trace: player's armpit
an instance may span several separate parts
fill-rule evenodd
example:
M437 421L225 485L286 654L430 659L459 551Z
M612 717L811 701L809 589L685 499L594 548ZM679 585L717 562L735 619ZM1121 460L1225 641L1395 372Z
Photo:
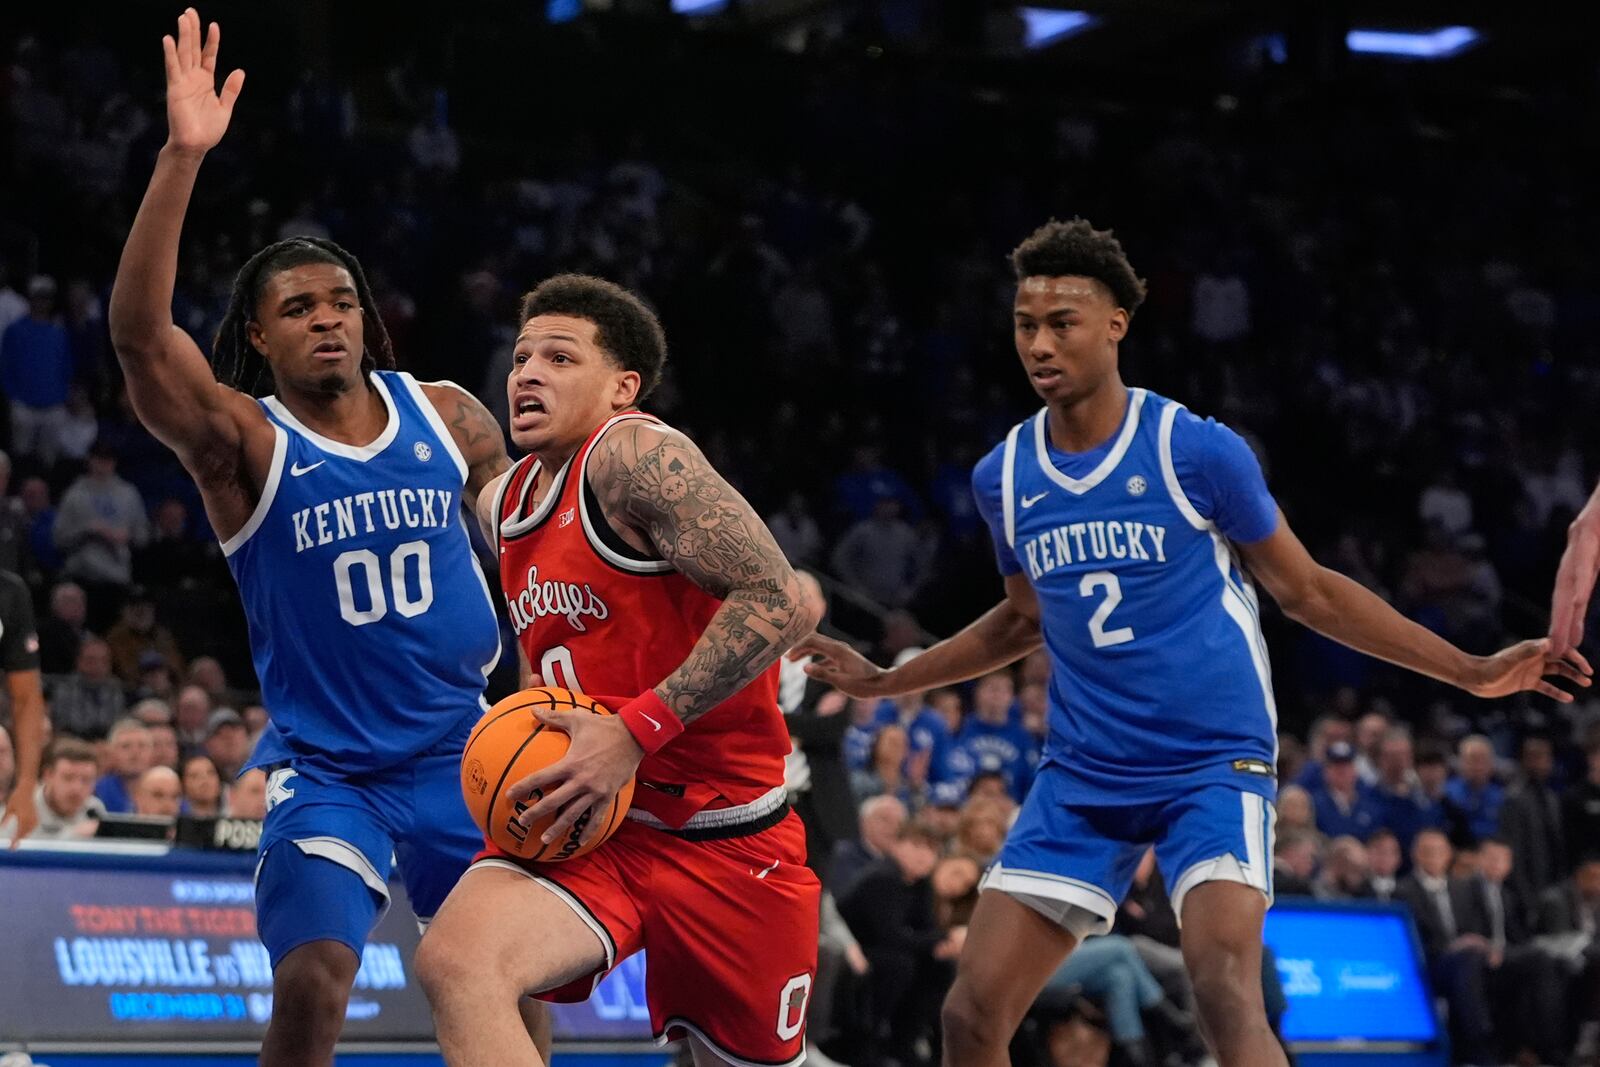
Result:
M656 689L667 705L686 725L750 683L817 624L821 609L804 590L769 530L744 498L718 474L698 448L680 433L639 421L629 421L609 432L592 454L587 474L608 515L644 534L664 559L702 589L724 601L684 663Z
M466 502L484 523L479 498L493 498L489 486L510 467L503 430L485 406L471 394L453 382L442 381L423 384L423 390L438 411L468 466L468 474L464 492ZM492 538L493 525L484 524L485 534Z

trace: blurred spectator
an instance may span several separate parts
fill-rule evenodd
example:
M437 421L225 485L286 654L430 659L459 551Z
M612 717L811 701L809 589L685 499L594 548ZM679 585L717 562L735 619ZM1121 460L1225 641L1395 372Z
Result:
M1367 849L1356 836L1339 836L1328 843L1323 868L1314 884L1315 895L1324 899L1339 900L1352 900L1372 897L1373 891L1370 879Z
M970 855L957 853L940 857L931 876L936 921L940 928L948 931L957 927L965 927L969 922L979 896L979 885L983 871L978 861ZM934 827L933 832L940 842L941 849L946 838L941 829Z
M60 737L51 742L46 751L37 798L39 825L29 837L33 839L56 840L93 836L104 807L93 793L98 767L94 751L88 743L69 737Z
M1493 835L1498 828L1500 808L1504 800L1504 788L1494 779L1495 761L1493 746L1487 738L1477 734L1462 739L1458 748L1458 774L1449 781L1445 791L1446 799L1464 821L1470 843Z
M1315 835L1301 831L1278 833L1274 843L1274 868L1273 881L1276 894L1280 896L1312 896L1314 891L1313 880L1319 860L1319 845Z
M850 469L836 479L834 485L835 503L841 513L849 519L857 522L868 519L878 511L880 503L886 499L897 499L901 506L896 515L904 514L914 522L920 512L920 505L910 485L903 477L884 462L881 447L864 441L854 447Z
M915 598L925 579L935 546L916 528L902 518L902 505L898 497L884 496L877 500L870 515L849 528L837 543L831 555L831 563L836 575L848 585L872 598L877 603L891 607L902 607Z
M915 692L880 701L876 713L879 723L897 725L906 731L909 748L908 776L920 786L951 780L954 776L950 767L950 755L953 739L943 716L926 703L927 693ZM922 652L921 648L915 646L902 650L895 658L893 666L899 667Z
M165 703L175 697L177 673L164 654L153 650L141 653L137 664L138 676L133 691L134 697L141 700L149 698ZM166 717L171 718L170 707Z
M1164 991L1144 963L1133 943L1126 937L1112 934L1083 940L1047 980L1040 995L1040 1006L1054 1005L1058 1013L1064 1013L1078 994L1088 997L1104 1011L1114 1044L1127 1067L1156 1067L1161 1063L1147 1033L1146 1019L1159 1019L1169 1032L1187 1036L1187 1043L1197 1052L1202 1051L1194 1020L1168 1000Z
M856 838L837 842L830 862L828 883L841 898L865 868L887 856L901 829L909 818L904 804L893 796L876 795L862 802L859 807L859 828Z
M181 761L181 757L175 729L169 721L148 725L148 730L151 741L151 756L152 766L164 766L177 769Z
M29 534L30 520L25 506L21 500L10 494L10 483L13 467L9 455L0 450L0 569L26 575L32 568Z
M791 751L785 762L785 784L797 813L806 827L808 862L823 880L828 877L828 865L835 843L849 838L854 833L856 805L844 759L843 740L851 721L844 712L851 700L819 680L807 677L801 662L784 659L780 664L779 701L791 739ZM825 604L818 581L809 572L798 571L799 579ZM247 721L252 708L246 708L247 727L254 738L265 725L265 710L254 704L263 721L258 726Z
M187 754L204 750L207 734L207 724L213 708L213 700L209 693L199 685L189 684L180 689L174 708L175 718L174 722L181 751Z
M959 850L978 859L987 866L996 858L1004 842L1014 807L1008 797L999 798L973 794L963 807L958 822L956 842Z
M163 699L155 697L142 697L135 702L129 710L129 715L148 726L159 724L171 725L173 721L173 713L171 707Z
M1514 859L1512 879L1522 900L1532 902L1546 888L1560 880L1567 868L1560 799L1549 783L1555 766L1553 747L1548 738L1530 734L1523 738L1520 750L1520 779L1507 793L1499 814L1499 833Z
M766 522L786 558L795 566L815 564L819 559L822 547L822 535L805 496L800 490L789 492L782 510L767 516Z
M1537 929L1547 946L1565 962L1572 976L1573 1001L1577 1015L1577 1037L1571 1062L1590 1063L1600 1051L1600 854L1584 853L1569 879L1546 890L1539 899Z
M134 795L134 815L174 819L180 814L182 799L182 783L176 771L164 766L152 766L139 778Z
M853 787L858 802L879 794L894 796L910 809L919 805L920 791L906 774L906 767L909 756L909 741L905 730L896 723L879 727L873 739L867 768L852 776Z
M1319 787L1322 782L1323 762L1328 746L1337 742L1354 744L1354 728L1348 720L1332 715L1320 716L1313 724L1308 743L1308 757L1293 782L1310 792Z
M1014 685L1010 671L998 670L979 678L973 692L973 713L964 723L956 739L950 758L952 777L971 778L981 773L997 773L1003 776L1007 790L1012 799L1020 802L1030 785L1039 755L1033 739L1013 712Z
M1362 715L1356 722L1354 744L1356 756L1355 762L1359 780L1363 786L1370 786L1376 783L1379 776L1378 769L1383 741L1387 736L1392 726L1389 716L1381 711L1373 710Z
M69 390L65 413L58 432L59 459L75 467L83 464L99 435L100 425L86 389L80 384L74 384Z
M118 622L106 633L106 641L111 649L114 669L127 687L133 689L140 685L143 674L150 669L144 656L155 652L174 672L182 672L183 660L171 631L157 622L154 602L143 587L135 585L129 587Z
M1403 865L1404 856L1399 839L1393 831L1385 828L1374 832L1366 841L1370 885L1373 897L1384 903L1395 898L1398 888L1398 877Z
M87 597L82 587L70 581L62 581L51 590L48 615L39 624L41 668L44 674L65 674L72 670L77 660L81 644L87 633Z
M53 533L58 547L65 557L64 571L90 591L90 625L114 618L125 589L132 580L132 550L148 540L149 526L143 502L134 486L116 475L116 455L109 447L97 444L91 451L87 473L76 480L63 496Z
M1356 764L1357 752L1351 744L1341 741L1330 745L1325 753L1322 786L1312 793L1317 830L1327 837L1353 836L1359 841L1377 825L1379 813L1368 799L1359 779Z
M1586 762L1586 777L1571 787L1564 798L1562 814L1565 840L1569 845L1569 852L1574 854L1589 849L1595 849L1600 840L1600 730L1593 730L1589 735L1584 746Z
M258 767L245 772L228 786L226 794L227 800L226 813L229 817L243 819L264 820L266 811L267 773Z
M873 742L880 724L877 715L877 700L870 698L851 698L849 706L849 724L845 730L842 742L842 749L846 767L852 775L867 771L869 767Z
M243 719L234 709L223 707L212 711L207 720L204 753L211 759L219 773L230 780L234 778L249 758L251 747L250 738Z
M181 779L183 801L181 810L183 814L200 818L213 818L221 816L223 804L222 778L217 765L209 756L195 755L183 761Z
M125 717L118 720L111 726L108 736L110 769L99 780L94 791L108 812L124 813L133 811L133 793L139 779L154 763L151 735L146 725L137 718Z
M195 659L190 665L186 680L187 684L199 686L206 691L214 705L234 702L237 696L230 687L225 673L219 661L213 657L203 656Z
M1559 1063L1563 1057L1567 1013L1564 998L1556 994L1565 987L1556 957L1530 943L1535 900L1522 894L1510 879L1514 868L1514 852L1505 841L1492 837L1481 843L1478 882L1483 927L1479 932L1489 940L1489 991L1500 1048L1495 1050L1500 1062L1517 1062L1523 1050L1531 1050L1538 1063Z
M1401 881L1397 894L1410 908L1416 923L1433 981L1448 1003L1453 1053L1459 1063L1487 1063L1491 1036L1486 970L1491 947L1479 931L1483 928L1479 889L1470 881L1449 877L1453 850L1444 832L1426 829L1418 834L1412 848L1413 872Z
M133 552L133 572L135 579L155 588L169 590L190 588L211 577L222 578L216 563L217 548L214 544L197 542L190 530L190 518L187 505L177 498L169 497L160 502L155 509L152 534L148 542Z
M1383 740L1378 757L1378 780L1369 792L1378 825L1393 832L1397 838L1402 855L1408 853L1415 835L1422 829L1442 827L1443 815L1440 804L1426 794L1414 764L1413 742L1409 731L1402 726L1390 730Z
M1281 787L1276 804L1276 829L1279 834L1289 831L1317 832L1315 809L1311 794L1298 785L1288 784Z
M1473 528L1473 510L1471 496L1462 488L1455 466L1449 465L1439 471L1434 481L1423 490L1418 500L1418 517L1426 524L1432 524L1458 537Z
M266 708L258 703L246 704L241 713L253 746L269 723L269 718ZM848 804L848 778L842 771L837 774L842 796L846 798L846 806L853 814L853 807ZM850 825L853 819L846 819L846 825ZM840 746L836 743L833 747L836 751Z
M53 574L60 567L60 556L54 541L54 526L58 514L52 502L50 487L42 477L28 477L20 485L19 496L28 520L28 547L33 565L43 574Z
M66 419L66 403L73 372L73 360L69 337L57 314L57 285L53 278L41 275L33 278L28 285L29 314L11 324L0 338L0 384L11 401L12 445L17 456L34 458L47 469L54 465L60 450L60 432Z
M939 1006L954 975L954 962L964 941L965 926L946 931L935 922L930 877L938 860L940 844L936 834L919 823L907 822L890 845L888 856L867 866L838 900L838 907L870 964L867 976L875 1025L858 1046L870 1062L884 1053L904 1064L921 1062L914 1049L919 1041L928 1041L937 1030Z
M96 742L105 737L112 724L123 715L126 703L122 686L112 673L110 647L100 638L89 636L81 643L73 673L56 679L46 690L55 732Z

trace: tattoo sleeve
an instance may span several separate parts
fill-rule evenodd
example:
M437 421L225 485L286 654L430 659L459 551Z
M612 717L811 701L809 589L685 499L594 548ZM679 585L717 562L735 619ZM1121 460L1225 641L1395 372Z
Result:
M753 681L814 626L816 618L793 571L764 523L740 494L719 475L696 446L680 433L629 421L608 433L592 456L587 476L609 515L646 534L661 556L699 587L724 601L683 663L656 688L663 701L687 725Z
M468 466L468 476L464 491L466 506L478 516L478 496L489 483L510 467L503 431L489 411L472 395L453 383L442 382L425 387Z

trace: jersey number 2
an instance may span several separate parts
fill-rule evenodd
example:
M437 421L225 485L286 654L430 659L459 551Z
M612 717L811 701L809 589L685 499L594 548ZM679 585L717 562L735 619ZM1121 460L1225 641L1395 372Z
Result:
M384 568L377 554L368 548L343 552L334 560L333 567L342 618L354 627L376 622L385 617L391 605L383 583ZM394 609L404 618L411 618L426 612L434 600L429 544L425 541L413 541L399 545L390 556L387 570ZM418 594L412 598L407 582L407 560L416 559ZM355 594L359 585L364 585L367 608L357 608Z
M1099 649L1132 641L1134 637L1133 629L1125 626L1111 631L1104 630L1105 624L1122 599L1119 581L1114 573L1105 570L1085 574L1080 583L1080 596L1091 597L1098 591L1105 591L1105 597L1089 621L1088 626L1094 646Z

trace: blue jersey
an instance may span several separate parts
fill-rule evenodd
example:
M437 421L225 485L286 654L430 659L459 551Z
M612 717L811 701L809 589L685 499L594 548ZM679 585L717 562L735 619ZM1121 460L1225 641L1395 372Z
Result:
M1229 541L1260 541L1276 528L1276 510L1253 455L1240 437L1211 420L1200 420L1172 400L1131 388L1122 428L1111 440L1087 454L1065 454L1050 445L1045 410L1020 424L974 470L974 489L980 511L990 524L1002 573L1024 573L1038 597L1043 637L1052 662L1049 729L1042 765L1061 765L1082 802L1151 800L1178 785L1228 784L1271 797L1276 756L1276 713L1256 594Z
M254 662L271 724L252 755L252 767L290 760L346 775L394 767L465 731L483 710L482 688L500 653L498 627L488 588L472 552L460 508L468 467L432 404L409 374L377 371L369 377L390 415L385 430L365 447L344 444L321 436L299 422L275 397L262 400L277 440L259 504L245 526L223 545L248 618Z
M930 785L949 780L954 776L949 767L949 761L953 739L944 718L930 706L923 705L908 723L902 723L899 708L892 699L885 698L878 703L874 713L877 729L887 725L903 725L907 732L909 753L913 755L929 754L927 781Z
M1040 759L1037 742L1015 715L1002 724L987 723L974 714L965 721L956 737L949 759L951 778L967 781L981 773L1001 773L1004 777L1011 797L1020 802L1027 794Z

